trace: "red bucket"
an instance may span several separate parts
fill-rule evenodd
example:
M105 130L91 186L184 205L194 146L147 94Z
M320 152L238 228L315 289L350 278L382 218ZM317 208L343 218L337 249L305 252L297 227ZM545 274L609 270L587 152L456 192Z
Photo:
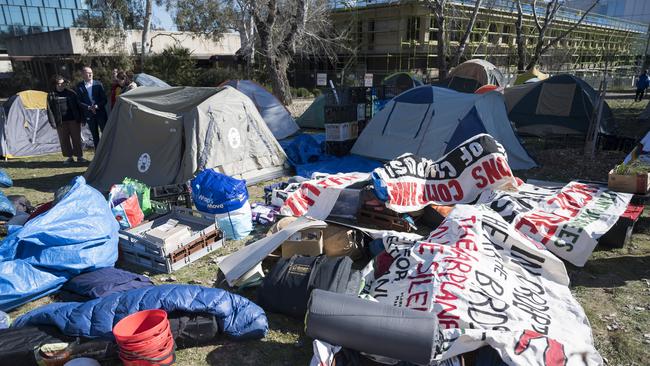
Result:
M175 360L174 347L174 343L166 313L165 311L156 309L137 312L126 317L117 323L113 329L113 333L120 350L120 358L126 366L134 366L171 365Z

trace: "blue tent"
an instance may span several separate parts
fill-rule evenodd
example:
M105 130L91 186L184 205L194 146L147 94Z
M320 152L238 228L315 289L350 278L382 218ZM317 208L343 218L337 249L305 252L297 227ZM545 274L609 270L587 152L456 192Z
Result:
M407 91L392 99L381 111L376 114L363 131L352 149L351 153L381 160L391 160L405 153L411 153L434 160L438 159L462 142L480 133L488 133L503 145L507 153L510 166L514 169L529 169L538 165L520 143L507 117L503 96L497 92L491 92L484 94L474 94L462 93L441 87L421 86Z

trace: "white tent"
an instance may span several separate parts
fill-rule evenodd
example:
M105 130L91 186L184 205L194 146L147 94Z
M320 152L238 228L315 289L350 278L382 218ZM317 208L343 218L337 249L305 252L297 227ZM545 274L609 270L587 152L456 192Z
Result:
M394 98L372 119L360 135L351 152L355 154L383 160L393 159L405 153L411 153L432 159L438 159L467 139L481 133L488 133L497 139L506 149L510 166L514 169L529 169L538 165L520 143L507 117L503 96L497 92L491 92L484 94L470 94L457 92L449 89L430 86L422 86L407 91Z
M25 90L12 97L6 104L10 104L9 108L3 106L0 118L0 155L9 158L14 158L45 155L61 151L57 130L49 125L47 102L47 93L33 90ZM92 137L88 127L82 127L82 140L84 147L92 147Z
M151 186L182 183L190 179L201 169L212 168L224 174L247 180L250 184L283 175L286 155L249 98L232 87L212 88L177 87L163 88L140 87L119 97L110 117L94 158L85 175L87 182L101 190L108 190L112 184L119 183L126 177L135 178Z
M250 80L229 80L223 84L232 86L250 98L253 102L264 120L276 139L283 139L296 133L300 129L284 105L272 94L263 87L255 82Z

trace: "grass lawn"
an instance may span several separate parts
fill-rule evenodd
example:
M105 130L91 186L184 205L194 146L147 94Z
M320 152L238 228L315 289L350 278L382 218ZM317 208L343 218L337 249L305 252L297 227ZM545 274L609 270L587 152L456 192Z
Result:
M571 290L584 308L592 325L597 348L610 365L647 365L650 358L650 215L645 214L637 225L630 245L619 250L597 249L585 267L579 268L567 265L571 279ZM304 334L302 322L279 315L268 313L270 332L264 340L237 343L223 339L206 346L177 350L177 365L307 365L312 353L311 342ZM543 167L517 174L522 177L566 182L572 179L606 180L607 172L626 155L621 152L600 152L596 159L585 158L580 147L544 149L529 140L529 148ZM35 204L47 202L52 199L55 190L76 175L84 172L86 167L78 165L64 166L60 156L48 156L0 163L14 179L14 187L4 190L5 194L23 194ZM228 242L225 247L173 274L176 283L197 283L207 286L218 286L216 258L234 251L264 235L267 227L256 227L256 231L245 240ZM649 126L637 123L635 118L647 102L635 103L630 100L617 100L610 103L618 120L622 122L630 137L642 135ZM45 303L58 300L55 295L32 302L15 310L10 315L15 317ZM249 188L251 201L261 200L263 184ZM149 275L155 282L162 283L170 275ZM241 294L255 301L255 290L244 290Z

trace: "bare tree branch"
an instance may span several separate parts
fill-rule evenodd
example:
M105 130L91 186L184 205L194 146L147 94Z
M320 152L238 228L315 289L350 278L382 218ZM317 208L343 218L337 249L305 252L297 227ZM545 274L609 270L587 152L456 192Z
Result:
M464 33L462 37L457 50L453 59L452 68L460 63L460 59L465 50L467 44L469 39L478 15L479 9L482 3L482 0L475 0L474 8Z
M550 48L566 37L568 35L580 25L591 11L599 2L599 0L595 0L593 4L584 12L578 22L572 24L570 28L569 28L564 32L560 35L549 42L549 44L542 48L542 53L546 52Z
M536 0L533 0L532 4L532 8L533 16L536 27L538 30L538 32L541 32L542 28L542 27L539 21L536 10ZM517 0L518 9L522 9L521 8L520 0Z

